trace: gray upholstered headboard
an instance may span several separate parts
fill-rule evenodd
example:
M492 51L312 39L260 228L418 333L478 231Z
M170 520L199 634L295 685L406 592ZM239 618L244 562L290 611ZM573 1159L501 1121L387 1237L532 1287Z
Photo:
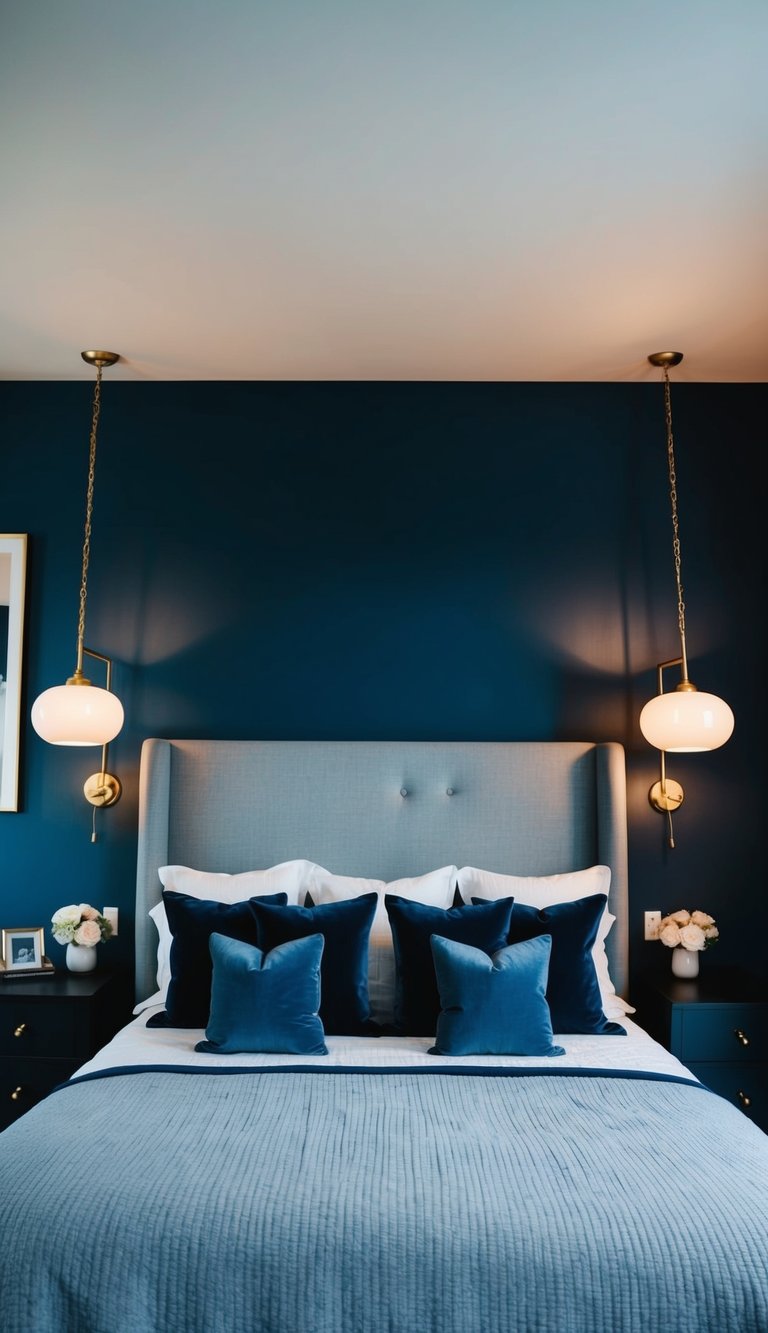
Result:
M136 920L136 992L139 1000L155 991L157 935L147 912L161 897L158 867L178 863L202 870L236 873L299 858L315 861L335 873L389 880L424 873L445 864L469 865L520 875L553 874L605 863L612 868L610 906L617 919L606 944L613 979L620 994L627 984L627 844L625 759L619 743L525 742L280 742L147 739L141 757Z

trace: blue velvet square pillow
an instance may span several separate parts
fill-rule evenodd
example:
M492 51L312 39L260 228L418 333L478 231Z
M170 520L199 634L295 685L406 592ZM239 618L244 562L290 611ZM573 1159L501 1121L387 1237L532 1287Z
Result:
M209 1019L212 969L208 938L215 932L253 944L257 943L256 930L248 901L232 904L200 899L175 891L163 890L163 898L172 939L170 954L171 977L168 986L165 1011L154 1015L147 1021L147 1027L205 1028ZM259 900L275 904L288 902L286 893L276 893Z
M489 956L506 946L513 902L513 898L501 899L476 905L443 909L422 904L394 895L386 894L385 903L392 931L396 966L395 1029L399 1035L435 1036L440 1002L430 940L433 933L483 950Z
M513 944L545 934L551 935L552 944L546 995L550 1010L553 1029L556 1033L627 1035L624 1027L607 1019L602 1007L602 998L592 953L607 898L605 894L595 894L584 898L539 909L514 902L507 942ZM485 901L473 898L473 903Z
M550 1010L545 996L552 938L545 935L503 948L489 957L484 951L433 934L431 945L442 1008L437 1023L436 1042L429 1053L453 1056L476 1054L502 1055L559 1056L565 1053L564 1048L554 1044Z
M267 952L288 941L319 933L325 938L321 969L321 993L320 1016L326 1034L361 1035L378 1032L378 1026L372 1022L368 988L369 935L379 896L374 892L348 900L314 906L275 906L258 899L251 900L251 910L256 927L258 947Z
M320 999L320 971L324 937L318 934L287 942L266 953L254 946L213 932L209 941L213 969L210 1012L205 1040L196 1044L195 1051L214 1053L266 1052L327 1055L323 1026L318 1014Z

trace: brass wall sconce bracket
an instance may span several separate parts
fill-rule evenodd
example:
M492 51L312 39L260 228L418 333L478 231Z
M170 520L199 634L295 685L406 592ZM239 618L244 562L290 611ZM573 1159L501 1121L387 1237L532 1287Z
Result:
M101 771L90 776L84 784L83 789L86 800L92 805L99 808L108 808L118 801L122 793L122 785L119 779L107 772L108 742L102 745L102 758ZM83 646L83 653L106 664L106 689L111 692L112 660L106 656Z
M86 799L89 803L98 808L110 807L118 801L122 793L122 786L119 779L105 772L91 775L84 784L83 791Z
M684 789L677 781L666 776L666 752L660 749L660 779L652 785L648 794L649 804L657 811L668 816L669 847L675 848L672 820L672 813L680 808L684 800ZM681 665L683 659L679 657L657 665L658 695L663 694L663 672L666 668Z
M684 792L682 786L674 780L662 775L661 779L653 784L649 790L649 802L654 809L661 813L673 812L679 809L684 800Z

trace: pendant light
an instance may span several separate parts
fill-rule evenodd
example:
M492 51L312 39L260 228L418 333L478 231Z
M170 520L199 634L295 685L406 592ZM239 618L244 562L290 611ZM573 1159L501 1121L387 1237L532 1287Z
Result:
M123 725L124 713L121 702L111 690L112 659L85 646L87 587L90 553L97 439L101 402L102 370L119 361L119 354L105 351L84 351L80 354L88 364L96 367L96 379L93 392L85 520L77 633L75 671L65 684L47 689L35 700L31 712L31 720L36 732L49 744L80 747L98 745L103 746L101 771L87 780L84 787L86 797L93 806L110 806L120 797L121 783L106 771L107 745L118 733ZM83 671L84 654L106 665L106 688L101 688L92 684Z
M666 777L665 752L694 752L717 749L728 740L734 728L734 716L727 703L715 695L699 691L688 676L685 612L682 581L677 489L672 422L669 368L680 364L684 355L679 352L659 352L647 356L651 365L661 368L663 380L668 473L672 520L674 565L677 596L677 612L680 655L657 665L658 694L644 706L640 715L640 728L647 741L661 752L660 780L651 787L649 797L651 805L668 817L670 847L675 847L671 814L683 803L684 795L681 785ZM663 671L673 666L681 666L681 679L671 693L663 693Z

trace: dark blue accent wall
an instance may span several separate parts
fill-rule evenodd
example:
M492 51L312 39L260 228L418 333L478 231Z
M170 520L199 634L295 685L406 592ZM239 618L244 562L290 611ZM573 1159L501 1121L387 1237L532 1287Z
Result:
M217 383L116 383L105 376L86 640L115 659L114 686L126 709L126 727L111 747L111 767L125 783L121 804L97 815L99 842L90 844L91 810L81 795L82 781L99 766L99 751L49 748L28 723L30 703L44 687L64 682L74 665L91 387L88 383L0 384L3 429L0 531L29 532L21 813L0 815L0 925L46 924L57 906L81 900L120 907L120 935L103 953L128 968L131 964L139 750L144 737L407 739L614 739L627 750L633 966L642 967L664 946L642 944L643 909L703 908L717 916L722 932L717 959L765 968L763 914L765 493L760 480L768 390L762 385L673 385L690 674L695 683L728 699L737 717L734 738L716 753L670 757L669 773L686 787L674 852L665 847L665 821L646 802L659 759L639 735L638 712L656 688L655 663L679 652L661 384ZM46 933L49 952L59 962L63 953Z

